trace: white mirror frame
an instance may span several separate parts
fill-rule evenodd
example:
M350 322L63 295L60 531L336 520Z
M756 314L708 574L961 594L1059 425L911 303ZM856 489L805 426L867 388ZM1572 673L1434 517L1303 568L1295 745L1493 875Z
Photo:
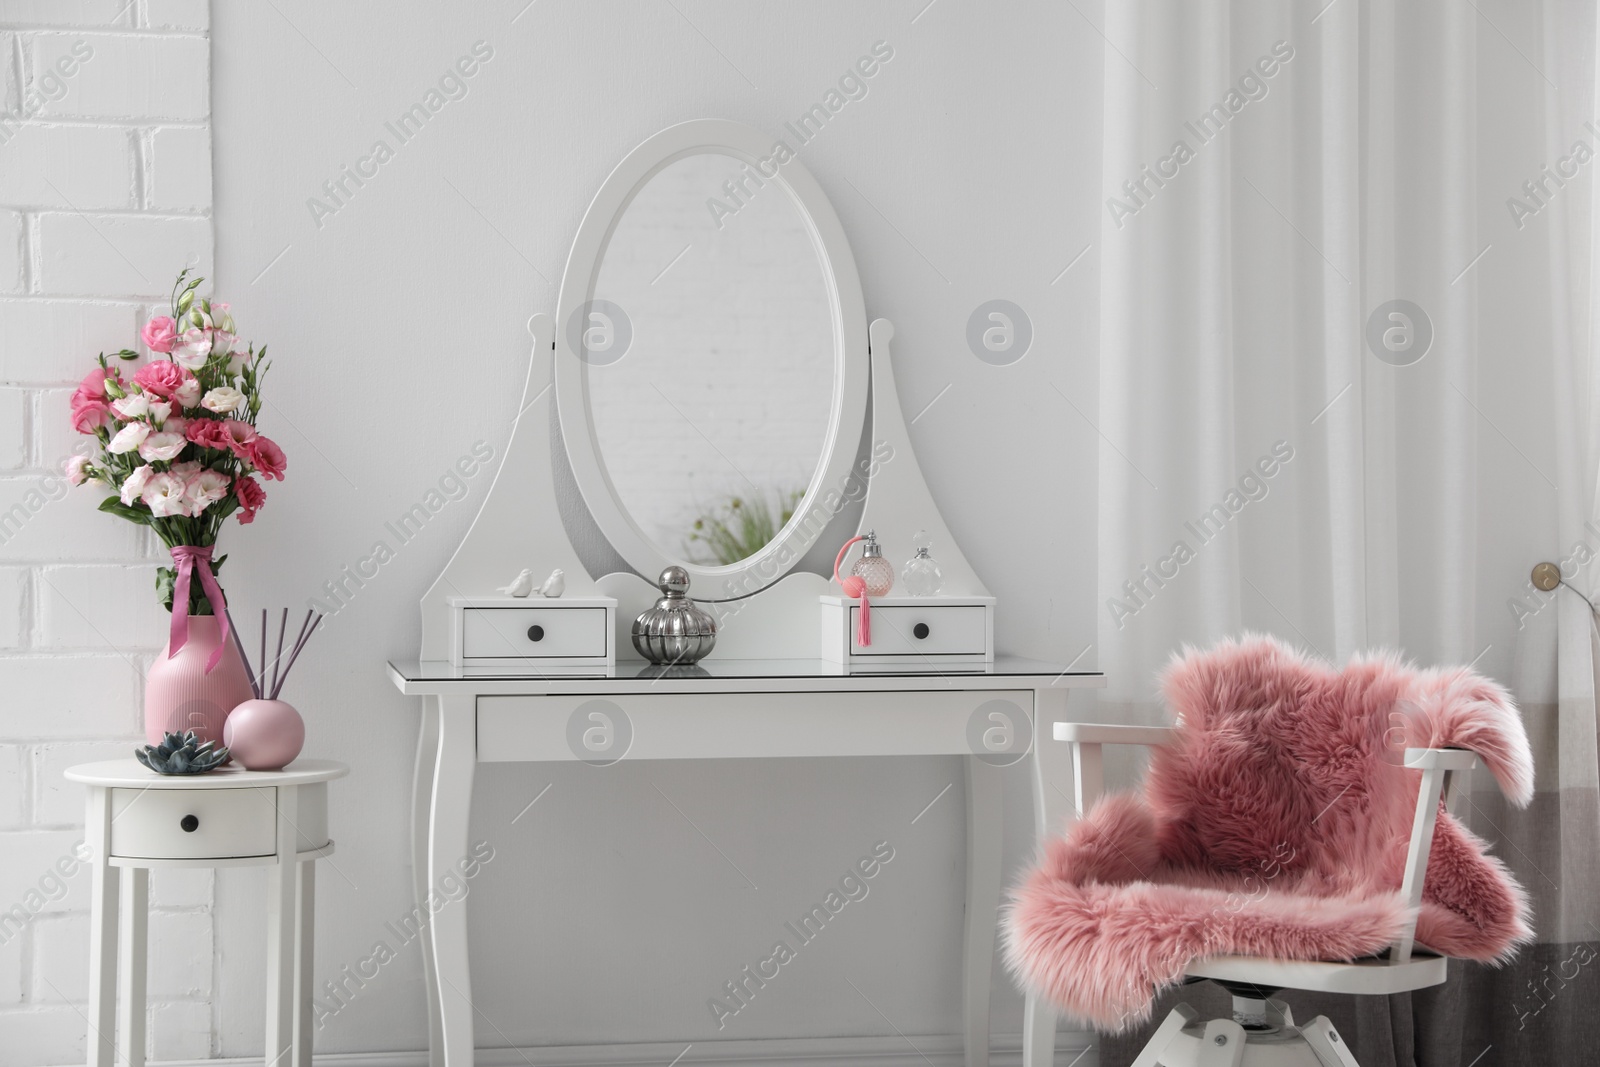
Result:
M650 582L668 565L685 565L694 579L690 594L700 600L730 599L755 593L783 577L822 532L799 524L828 487L843 487L856 456L865 417L870 374L867 324L857 267L841 224L823 190L797 159L780 164L772 157L776 140L748 126L727 120L709 119L679 123L649 138L628 154L604 181L579 226L563 276L557 310L554 388L564 442L576 483L593 518L618 554ZM572 345L570 322L593 298L594 283L614 227L639 191L657 172L683 157L705 153L724 154L749 165L766 181L785 189L801 212L819 258L829 296L834 341L833 388L828 429L814 474L790 524L756 554L729 566L705 566L674 558L647 536L622 505L607 470L590 415L586 366Z

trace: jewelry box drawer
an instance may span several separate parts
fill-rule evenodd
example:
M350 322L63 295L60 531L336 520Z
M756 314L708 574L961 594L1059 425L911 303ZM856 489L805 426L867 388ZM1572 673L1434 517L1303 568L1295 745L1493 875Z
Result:
M269 856L276 851L277 789L265 786L216 789L112 788L111 856L141 859L209 859ZM326 783L317 783L299 788L299 809L296 816L297 852L319 848L328 843Z
M982 656L987 650L987 612L984 606L872 606L870 611L871 645L863 647L854 642L861 610L858 606L851 606L849 617L850 654L857 656L957 655Z
M461 646L463 659L521 659L603 657L607 656L608 612L604 607L580 608L531 607L527 608L463 608Z

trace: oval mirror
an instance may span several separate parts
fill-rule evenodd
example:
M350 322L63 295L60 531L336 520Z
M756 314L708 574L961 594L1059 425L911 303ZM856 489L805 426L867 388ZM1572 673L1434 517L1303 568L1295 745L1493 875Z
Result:
M854 262L831 205L786 147L738 124L709 120L672 127L641 145L606 180L580 227L563 282L557 321L556 393L569 456L583 499L612 546L632 568L650 580L669 563L688 567L699 599L726 599L751 594L783 576L827 525L849 472L862 429L868 374L865 319Z

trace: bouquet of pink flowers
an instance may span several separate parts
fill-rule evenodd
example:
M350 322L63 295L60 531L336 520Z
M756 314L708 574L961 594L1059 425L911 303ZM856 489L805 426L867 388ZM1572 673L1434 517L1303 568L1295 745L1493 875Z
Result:
M267 348L236 350L236 329L227 304L198 297L199 276L189 280L187 270L180 272L171 297L171 314L152 317L141 335L153 357L126 378L122 367L103 353L71 398L71 424L77 432L97 438L98 456L73 456L66 473L73 486L96 481L112 490L99 509L151 528L172 551L175 567L161 570L156 586L169 611L179 599L176 615L225 613L215 575L225 558L210 559L225 518L237 511L239 523L251 523L267 497L260 480L282 480L287 462L282 448L255 428ZM139 353L126 349L114 354L121 361L138 360ZM191 582L195 560L207 563Z

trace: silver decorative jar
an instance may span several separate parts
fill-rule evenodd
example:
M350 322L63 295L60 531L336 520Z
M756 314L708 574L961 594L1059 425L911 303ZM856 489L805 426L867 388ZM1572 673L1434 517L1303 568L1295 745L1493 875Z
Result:
M636 650L653 664L685 665L694 663L710 653L715 646L717 626L714 617L697 607L687 596L691 578L685 568L673 564L662 571L657 583L664 595L653 606L636 617L632 629L632 641Z

